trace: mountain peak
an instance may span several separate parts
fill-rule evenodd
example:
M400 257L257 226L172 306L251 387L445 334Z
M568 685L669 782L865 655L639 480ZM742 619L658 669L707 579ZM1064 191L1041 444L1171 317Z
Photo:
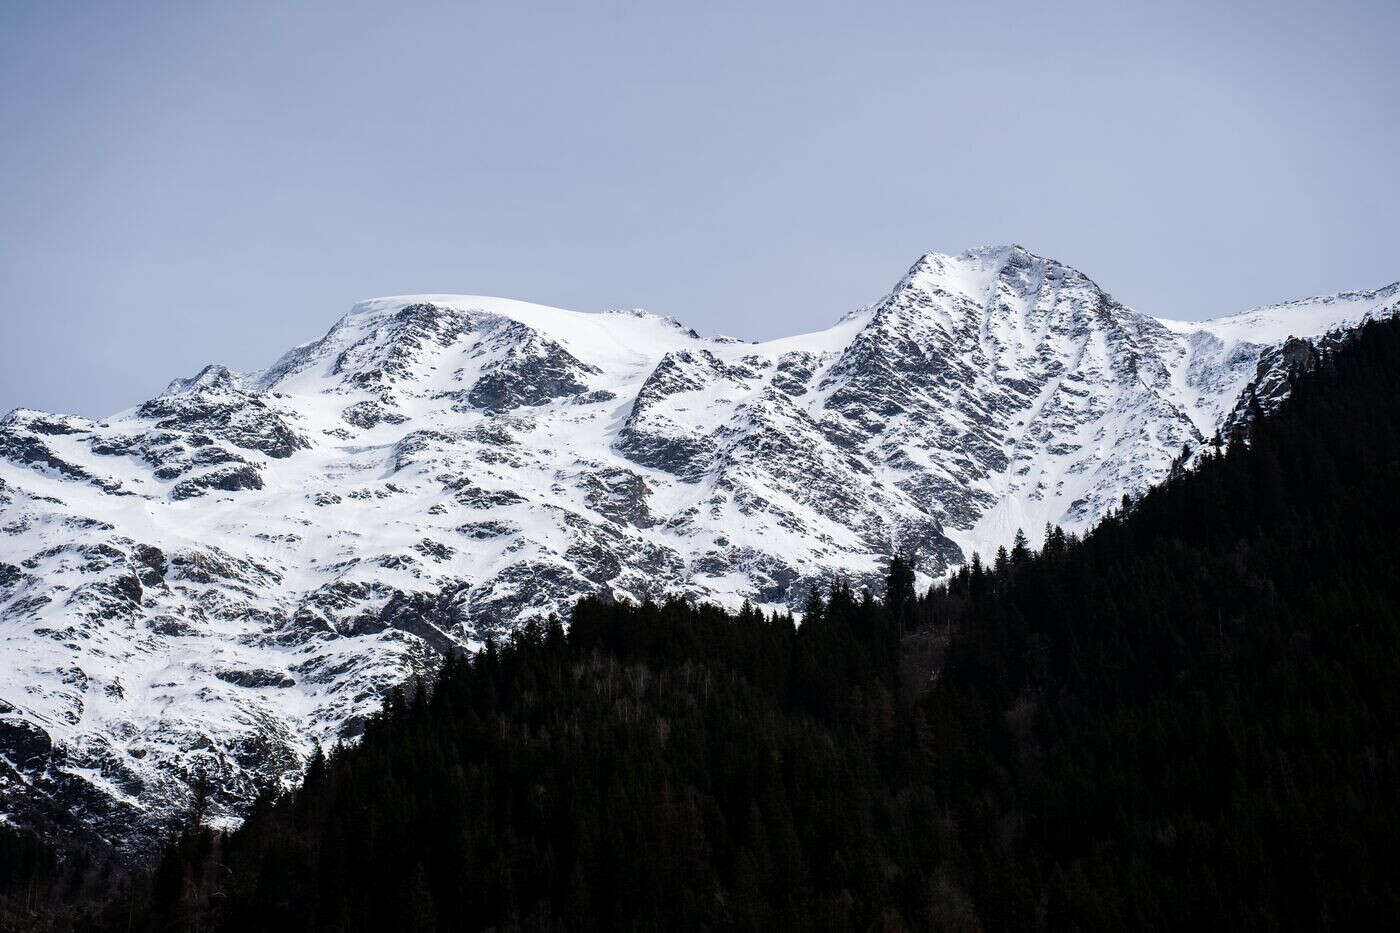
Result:
M974 247L956 255L934 252L924 253L897 283L890 297L913 293L928 295L946 294L965 298L981 308L999 304L996 295L1005 289L1028 298L1038 292L1048 280L1075 278L1090 283L1082 274L1054 260L1035 254L1018 244Z
M218 364L208 364L191 378L178 378L169 383L163 395L170 396L203 389L227 389L236 387L238 377L225 366Z
M958 254L951 254L934 251L925 252L916 262L914 267L943 268L956 265L963 266L976 266L980 268L1001 268L1009 264L1034 259L1045 261L1052 261L1035 254L1019 244L1012 243L999 245L983 245L972 247Z
M1020 257L1033 258L1040 258L1019 244L1012 243L999 245L982 245L970 248L964 251L958 258L964 260L974 260L988 264L1003 265L1012 260Z

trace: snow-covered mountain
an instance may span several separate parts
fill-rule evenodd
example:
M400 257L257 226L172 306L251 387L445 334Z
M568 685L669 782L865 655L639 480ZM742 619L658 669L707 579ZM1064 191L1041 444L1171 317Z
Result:
M318 340L293 349L266 370L243 375L212 365L147 403L103 421L17 409L0 426L0 811L17 819L47 800L134 849L147 844L188 805L192 782L208 779L215 820L231 820L259 777L291 774L314 743L351 735L389 687L430 669L449 646L471 647L595 591L633 599L672 593L729 604L799 605L810 584L839 575L870 583L891 551L914 551L926 576L1051 523L1082 530L1122 498L1162 479L1185 447L1197 447L1287 394L1289 372L1313 352L1307 339L1400 308L1400 286L1278 305L1201 323L1154 320L1122 306L1079 272L1015 246L922 257L885 298L821 332L761 343L703 337L673 321L640 312L586 314L495 298L434 295L363 301Z

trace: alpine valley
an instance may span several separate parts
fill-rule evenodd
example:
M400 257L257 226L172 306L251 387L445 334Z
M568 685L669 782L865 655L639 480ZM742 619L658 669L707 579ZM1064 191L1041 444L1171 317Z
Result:
M706 336L646 312L579 313L497 298L436 295L362 301L325 334L256 373L237 373L213 364L146 403L102 421L19 409L0 423L0 819L19 824L56 809L130 853L149 852L206 789L212 822L230 826L263 781L294 779L315 745L352 738L391 687L436 670L445 652L476 649L527 621L561 614L582 594L635 601L672 595L725 605L800 608L811 586L841 576L858 588L880 579L890 554L913 555L924 586L953 567L1051 524L1079 532L1210 445L1228 444L1258 413L1272 410L1347 327L1400 310L1400 283L1191 322L1154 319L1123 306L1079 272L1015 246L922 256L886 297L820 332L760 343Z

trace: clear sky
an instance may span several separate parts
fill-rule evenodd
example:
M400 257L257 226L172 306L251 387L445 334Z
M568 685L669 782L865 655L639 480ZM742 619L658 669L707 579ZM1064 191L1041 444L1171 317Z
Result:
M142 400L211 360L248 370L321 333L358 298L418 291L504 295L586 310L638 306L679 318L703 332L761 338L816 329L883 294L921 252L1014 241L1080 268L1129 305L1164 317L1205 318L1288 297L1383 285L1400 276L1400 2L880 2L296 3L290 2L0 2L0 412L21 405L104 415Z

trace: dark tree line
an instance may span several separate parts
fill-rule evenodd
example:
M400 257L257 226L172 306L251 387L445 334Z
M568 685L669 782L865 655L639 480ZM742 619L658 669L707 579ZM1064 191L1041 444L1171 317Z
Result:
M633 606L581 600L569 625L533 626L471 658L449 659L436 681L393 692L358 744L315 755L296 791L262 794L242 828L222 835L191 825L145 882L89 914L92 928L169 930L756 929L1369 928L1400 910L1400 495L1400 323L1373 323L1299 383L1287 405L1252 424L1250 436L1116 511L1082 540L1049 527L1037 551L1026 539L919 595L908 561L893 559L880 599L838 583L810 595L801 627L789 617L672 602Z
M359 743L313 759L297 792L259 801L244 827L227 837L194 828L171 849L155 877L151 925L159 929L222 926L233 929L617 929L686 926L713 928L927 926L961 905L937 891L942 828L920 752L920 720L898 681L899 627L878 601L839 585L814 601L800 629L790 617L669 602L633 607L586 599L576 605L567 635L560 624L527 627L506 644L448 661L434 685L392 694Z

